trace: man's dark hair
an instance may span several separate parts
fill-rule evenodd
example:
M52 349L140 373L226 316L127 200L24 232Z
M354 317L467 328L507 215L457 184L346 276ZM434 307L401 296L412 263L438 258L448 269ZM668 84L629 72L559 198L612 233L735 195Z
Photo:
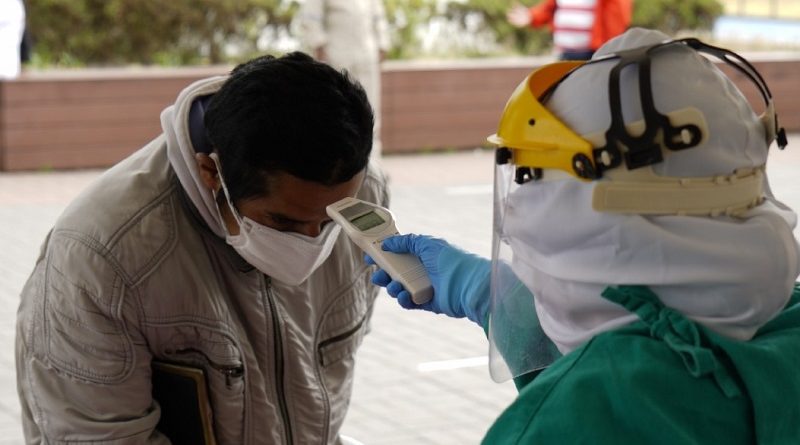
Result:
M268 194L268 179L276 172L284 172L302 179L331 186L347 181L367 166L372 145L374 117L364 89L347 75L300 52L294 52L281 57L263 56L237 66L218 92L212 97L204 119L208 137L219 156L225 181L233 201Z

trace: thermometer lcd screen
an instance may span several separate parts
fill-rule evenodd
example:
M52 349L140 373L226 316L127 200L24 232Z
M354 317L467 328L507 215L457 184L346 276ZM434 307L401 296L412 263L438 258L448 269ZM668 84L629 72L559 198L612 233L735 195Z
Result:
M372 211L352 220L351 221L352 224L362 231L365 231L372 228L377 226L385 222L376 212Z

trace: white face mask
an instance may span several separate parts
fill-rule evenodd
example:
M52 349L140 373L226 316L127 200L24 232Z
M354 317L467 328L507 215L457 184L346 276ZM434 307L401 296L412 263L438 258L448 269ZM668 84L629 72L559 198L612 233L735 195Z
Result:
M320 234L314 238L291 232L283 232L260 224L246 217L242 217L232 204L222 173L217 155L213 153L209 156L215 161L226 201L240 229L238 235L230 235L220 213L219 217L226 234L226 242L230 245L249 263L265 274L281 282L294 286L304 282L330 255L340 232L340 226L332 222L326 225Z

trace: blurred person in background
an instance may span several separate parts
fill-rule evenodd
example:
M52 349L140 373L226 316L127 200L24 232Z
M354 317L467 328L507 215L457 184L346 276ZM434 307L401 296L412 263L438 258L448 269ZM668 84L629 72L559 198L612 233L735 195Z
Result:
M26 20L20 45L20 60L23 68L27 64L31 61L33 53L33 40L31 36L30 29L27 23L27 14L26 16Z
M139 444L204 443L193 435L198 430L218 444L337 444L351 395L355 354L366 334L378 289L369 285L370 274L360 251L326 215L326 206L350 195L388 206L385 178L368 163L372 142L372 112L363 88L347 76L301 52L278 57L264 56L239 65L228 75L200 80L185 88L161 115L163 134L107 171L66 208L47 237L34 270L22 292L17 321L16 354L18 387L26 443ZM182 385L165 383L200 373L203 381L194 392ZM194 429L181 420L195 407L208 423Z
M0 80L7 79L13 79L19 76L21 69L21 48L25 27L25 9L22 0L0 0Z
M381 72L380 65L390 47L388 27L383 0L305 0L298 12L296 26L298 35L304 48L312 53L317 59L330 64L338 69L345 69L359 81L366 91L373 108L375 119L374 139L372 157L378 161L382 153L380 137L381 87Z
M543 0L534 6L528 7L515 3L507 13L508 22L517 27L541 27L546 26L551 30L555 49L562 60L588 60L599 47L612 38L624 32L629 26L631 21L633 0Z
M751 64L733 52L692 39L673 40L661 32L634 28L602 46L590 62L556 62L534 70L511 95L491 143L496 146L493 259L475 256L437 238L412 234L384 239L383 250L419 256L435 287L431 301L416 306L403 286L379 268L372 278L404 307L464 318L480 325L488 333L490 373L497 382L514 378L520 394L495 422L484 439L484 444L800 444L800 378L800 288L795 282L800 272L800 247L793 232L798 215L772 194L766 170L770 145L787 146L767 84ZM752 104L707 55L719 60L754 85L761 96Z

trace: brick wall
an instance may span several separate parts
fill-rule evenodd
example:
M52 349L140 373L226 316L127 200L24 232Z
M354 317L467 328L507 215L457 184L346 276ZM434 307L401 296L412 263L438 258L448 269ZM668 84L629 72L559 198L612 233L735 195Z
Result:
M161 132L159 114L162 109L172 103L180 90L194 80L227 72L225 67L176 69L118 69L59 72L27 73L16 81L0 82L0 170L56 169L109 166L131 153ZM518 83L534 68L548 60L535 58L439 62L387 62L383 69L383 129L384 153L392 153L474 147L484 144L486 135L493 133L506 100ZM754 61L772 90L782 123L790 131L800 131L800 102L797 84L800 61L786 56ZM747 84L739 74L733 74L734 81L743 85ZM757 94L751 89L744 89L748 97Z
M184 70L111 70L29 74L18 80L10 82L0 82L0 170L54 169L109 166L125 157L161 132L160 112L174 100L181 89L196 79L222 73L224 69L188 69Z

